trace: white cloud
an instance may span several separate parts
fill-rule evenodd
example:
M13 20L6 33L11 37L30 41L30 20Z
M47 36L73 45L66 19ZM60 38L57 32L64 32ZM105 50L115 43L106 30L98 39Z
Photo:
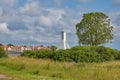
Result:
M120 47L118 44L119 44L120 40L120 23L119 25L120 21L119 22L120 18L120 11L115 11L117 12L113 11L109 11L111 12L108 12L108 16L109 16L111 20L111 24L113 27L113 35L114 35L113 39L113 43L108 45L110 47L117 48L115 49L120 49L119 47Z
M0 26L0 33L2 33L5 34L3 33L8 34L10 32L8 28L6 23L1 23Z
M115 36L118 36L116 37L120 36L119 32L120 30L120 23L119 25L120 21L119 22L120 18L120 12L119 11L115 12L112 11L107 14L110 16L110 17L112 25L114 28L114 32Z
M75 33L75 24L79 21L80 17L78 13L70 11L66 9L60 8L52 8L46 7L48 8L42 7L38 2L30 1L32 2L28 2L23 6L19 7L16 9L12 8L12 7L8 10L12 11L7 13L7 14L4 12L2 12L2 14L6 14L1 17L0 22L5 22L4 26L3 23L1 28L0 26L0 32L5 33L9 33L9 36L6 35L0 36L0 38L2 38L7 41L6 38L8 38L12 41L13 40L14 42L21 41L25 41L27 42L29 40L34 42L38 42L53 43L60 42L61 37L61 31L63 30L67 31L68 39L72 44L74 40L75 41L76 38ZM20 22L20 23L18 26L17 23ZM26 27L27 27L27 29L23 28ZM19 29L19 27L21 28L23 29ZM7 22L8 24L8 25L6 24ZM14 31L13 29L14 27ZM24 25L21 25L22 24Z
M20 8L20 13L28 15L36 15L41 13L40 4L37 2L31 2L24 5L24 6Z
M116 49L120 49L120 45L118 45L120 41L120 11L119 10L117 11L112 11L108 12L108 16L109 16L111 20L111 24L113 27L113 35L114 35L113 39L113 43L112 44L108 44L108 46Z
M62 9L56 9L49 8L46 10L50 13L48 14L51 15L55 20L59 20L63 17L61 16L66 14L66 12Z
M45 16L40 16L39 21L41 25L49 27L53 26L53 24L50 18Z

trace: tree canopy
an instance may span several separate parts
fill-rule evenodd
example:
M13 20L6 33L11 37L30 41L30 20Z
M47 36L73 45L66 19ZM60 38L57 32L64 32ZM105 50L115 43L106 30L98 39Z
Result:
M4 45L0 43L0 46Z
M89 13L83 14L83 16L82 20L78 23L77 22L76 29L76 33L79 40L79 42L78 40L79 44L88 45L98 45L103 44L109 42L113 39L113 33L112 35L113 28L110 24L110 20L107 15L103 14L105 13L97 12L91 12L93 13Z
M12 44L7 44L7 46L15 46Z

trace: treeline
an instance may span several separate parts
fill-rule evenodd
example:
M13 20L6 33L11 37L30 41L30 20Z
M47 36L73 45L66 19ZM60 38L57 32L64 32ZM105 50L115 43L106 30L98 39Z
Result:
M78 62L102 62L107 61L116 60L120 58L120 54L118 50L112 49L107 47L101 46L77 46L70 49L64 50L49 51L51 50L40 50L32 51L28 50L23 52L22 56L28 57L31 58L46 58L51 59L57 61L66 61L73 62L71 61Z

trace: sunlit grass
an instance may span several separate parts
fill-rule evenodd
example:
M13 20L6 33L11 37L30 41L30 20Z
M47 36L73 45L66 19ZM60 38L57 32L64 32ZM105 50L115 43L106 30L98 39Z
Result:
M7 57L9 58L4 58L0 59L0 74L4 74L11 77L12 78L16 80L49 80L119 80L120 78L120 61L115 61L100 63L83 63L65 62L56 62L51 60L43 59L36 59L20 57Z

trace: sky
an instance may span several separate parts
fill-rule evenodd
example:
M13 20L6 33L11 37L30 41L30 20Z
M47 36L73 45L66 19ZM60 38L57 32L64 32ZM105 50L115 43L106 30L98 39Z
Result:
M104 45L112 48L120 50L120 33L119 35L120 27L120 0L0 0L0 43L4 44L8 44L10 43L16 45L43 45L48 46L52 45L59 46L61 41L61 31L66 31L67 35L67 39L69 44L71 47L79 45L78 44L78 39L76 35L76 31L75 27L78 22L80 22L84 13L97 12L102 12L106 14L111 20L111 24L114 28L113 32L114 36L113 42Z

